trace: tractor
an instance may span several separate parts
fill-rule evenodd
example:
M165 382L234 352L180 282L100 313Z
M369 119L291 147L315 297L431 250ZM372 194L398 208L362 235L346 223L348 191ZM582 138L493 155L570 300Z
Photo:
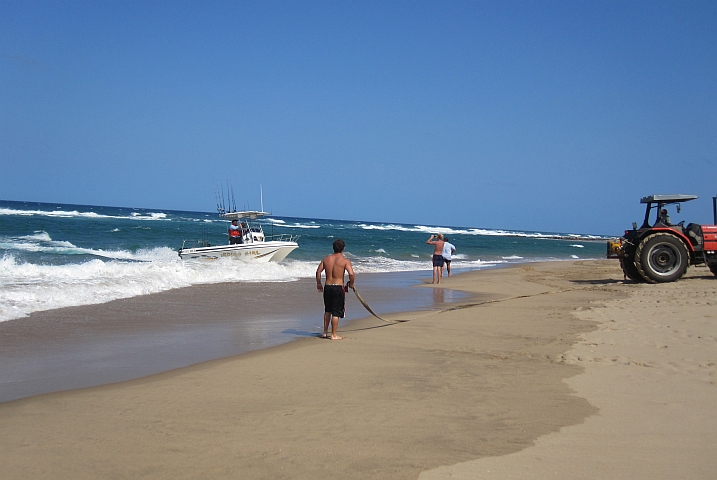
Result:
M646 211L643 223L640 227L634 221L632 230L626 230L624 236L617 240L609 240L607 246L607 258L618 258L625 277L637 282L660 283L678 281L685 273L689 265L703 265L708 267L713 274L717 277L717 197L713 197L714 225L702 225L691 223L685 226L683 221L676 224L671 223L666 207L674 204L679 214L681 204L699 198L693 195L654 195L641 198L640 203L646 204ZM650 222L651 210L655 210L654 221Z

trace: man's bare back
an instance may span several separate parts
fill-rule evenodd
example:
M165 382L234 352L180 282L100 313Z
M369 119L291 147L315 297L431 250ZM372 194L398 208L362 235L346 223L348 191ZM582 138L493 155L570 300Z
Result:
M433 241L434 235L431 235L431 238L425 243L434 245L434 255L442 255L443 249L443 247L445 243L440 237L438 237L434 240Z
M322 337L334 340L341 340L342 338L337 333L339 317L344 317L345 313L345 294L343 285L344 277L344 273L348 273L349 277L349 287L353 287L355 278L355 274L353 270L351 262L343 256L343 252L345 245L342 239L337 239L333 244L334 253L325 257L318 266L316 273L317 290L324 293L324 304L325 308L324 319L324 331ZM326 288L322 287L321 278L322 272L325 272L326 278ZM328 336L328 331L329 323L331 326L331 337Z
M350 261L341 253L335 253L325 257L320 264L317 270L317 291L323 291L321 283L321 272L325 271L327 285L343 285L345 271L349 274L349 286L353 286L353 282L355 275Z

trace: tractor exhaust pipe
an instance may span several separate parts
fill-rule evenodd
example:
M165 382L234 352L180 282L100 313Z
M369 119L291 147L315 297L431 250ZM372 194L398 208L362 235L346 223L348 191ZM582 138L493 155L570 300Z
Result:
M714 224L717 225L717 196L715 197L713 197L713 210Z

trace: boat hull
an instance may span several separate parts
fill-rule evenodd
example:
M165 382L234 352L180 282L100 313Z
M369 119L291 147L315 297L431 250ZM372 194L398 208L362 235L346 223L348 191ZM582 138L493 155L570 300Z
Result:
M226 245L222 245L193 248L183 248L179 250L179 255L182 260L216 260L224 258L229 259L256 262L280 262L295 249L299 247L296 242L282 241L270 241L265 242Z

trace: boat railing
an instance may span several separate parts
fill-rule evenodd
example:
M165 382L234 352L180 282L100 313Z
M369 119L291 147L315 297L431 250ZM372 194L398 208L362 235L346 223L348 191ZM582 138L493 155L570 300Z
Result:
M297 242L301 235L283 234L278 234L272 235L265 236L265 241L278 241Z
M185 240L187 239L183 240L182 246L180 250L183 250L193 248L199 248L213 246L206 240ZM189 246L187 246L187 243L189 243Z

